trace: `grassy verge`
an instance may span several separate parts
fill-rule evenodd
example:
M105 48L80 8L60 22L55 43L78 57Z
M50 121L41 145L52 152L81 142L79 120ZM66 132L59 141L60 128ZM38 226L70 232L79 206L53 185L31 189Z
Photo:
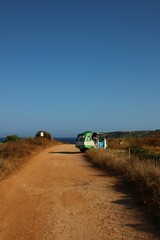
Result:
M43 142L42 144L42 139L38 138L34 139L35 138L28 138L26 139L10 142L0 144L0 179L2 179L9 175L13 172L20 168L27 160L30 157L34 154L48 147L53 146L59 144L59 142L55 140L51 141L45 138L44 137Z
M148 210L151 214L157 218L158 222L160 222L160 164L155 164L155 162L150 161L143 159L143 161L138 158L132 157L128 159L128 155L122 154L120 150L111 149L109 150L90 150L86 152L86 157L93 165L109 170L114 170L119 174L123 175L127 182L131 183L137 191L138 199L145 204Z

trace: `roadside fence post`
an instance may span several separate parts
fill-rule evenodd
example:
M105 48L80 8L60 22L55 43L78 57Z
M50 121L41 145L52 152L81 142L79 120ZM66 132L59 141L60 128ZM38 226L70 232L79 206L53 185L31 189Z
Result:
M128 151L129 156L129 160L131 157L131 152L129 147L129 153Z

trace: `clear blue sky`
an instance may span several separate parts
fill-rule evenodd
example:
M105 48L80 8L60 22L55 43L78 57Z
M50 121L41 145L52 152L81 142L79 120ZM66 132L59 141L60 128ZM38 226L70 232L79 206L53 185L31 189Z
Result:
M67 136L76 136L79 132L87 130L101 131L134 130L152 130L160 128L160 0L154 0L29 0L25 1L19 0L0 0L0 136L15 134L22 136L34 136L37 131L42 129L48 131L56 137Z

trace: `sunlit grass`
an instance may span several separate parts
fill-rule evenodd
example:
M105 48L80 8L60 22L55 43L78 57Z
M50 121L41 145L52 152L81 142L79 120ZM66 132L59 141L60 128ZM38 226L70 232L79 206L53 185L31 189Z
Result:
M31 138L3 143L0 144L0 179L1 179L12 173L12 172L17 170L21 166L35 153L36 153L41 150L51 146L56 145L60 142L53 140L51 141L45 138L43 140L40 138L35 138L37 139Z

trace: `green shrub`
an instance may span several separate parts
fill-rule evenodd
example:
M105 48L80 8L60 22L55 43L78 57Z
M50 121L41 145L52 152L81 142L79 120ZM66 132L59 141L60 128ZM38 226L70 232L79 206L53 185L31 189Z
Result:
M143 148L137 146L133 146L130 148L131 154L135 154L134 155L139 157L139 159L143 160L150 159L148 160L153 160L160 161L160 154L152 153Z
M52 140L52 138L51 134L46 131L38 131L35 136L37 138L39 138L43 136L41 134L43 133L44 136L42 137L49 139L50 140Z
M20 137L16 135L10 135L6 137L4 141L5 142L13 141L17 141L20 140Z

